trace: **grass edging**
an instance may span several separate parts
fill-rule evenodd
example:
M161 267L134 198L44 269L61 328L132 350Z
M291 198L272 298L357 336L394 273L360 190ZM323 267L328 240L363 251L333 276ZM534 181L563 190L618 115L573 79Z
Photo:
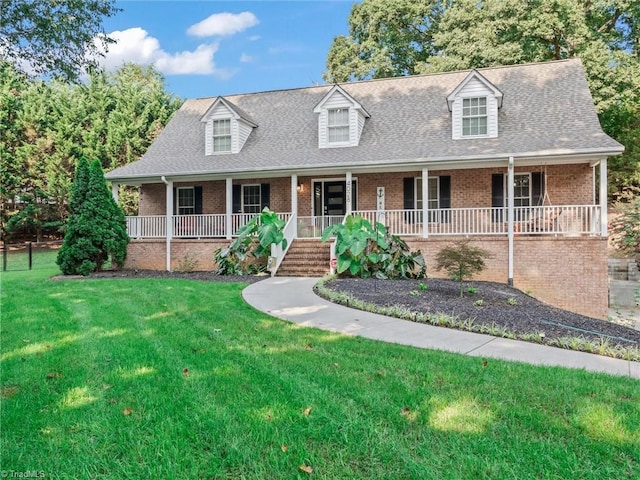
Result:
M314 292L328 301L348 307L372 313L380 314L405 320L437 326L490 335L497 337L525 341L570 350L585 352L630 361L640 361L640 348L630 348L611 345L609 339L603 338L599 341L590 341L581 336L575 337L563 337L549 340L540 332L519 334L506 327L493 323L489 326L485 325L475 324L473 319L460 320L458 316L454 316L441 312L432 313L428 312L418 312L398 305L382 306L360 300L350 294L342 292L336 292L326 287L326 283L336 278L334 274L322 278L314 286Z

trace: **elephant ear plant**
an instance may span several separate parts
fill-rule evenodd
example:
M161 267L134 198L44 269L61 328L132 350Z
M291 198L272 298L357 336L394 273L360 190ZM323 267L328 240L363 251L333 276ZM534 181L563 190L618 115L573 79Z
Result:
M339 276L348 276L366 278L373 277L385 279L390 278L423 278L427 275L424 259L420 251L412 252L404 241L395 235L391 235L382 223L372 224L361 216L348 215L342 224L332 225L323 231L322 239L323 243L335 236L336 242L337 272Z
M271 211L266 206L260 214L255 216L245 225L238 230L236 239L226 248L218 248L214 253L214 260L217 265L217 273L221 275L240 275L257 273L265 270L267 261L272 244L281 245L285 250L288 242L284 237L283 230L286 222L280 218L276 212Z

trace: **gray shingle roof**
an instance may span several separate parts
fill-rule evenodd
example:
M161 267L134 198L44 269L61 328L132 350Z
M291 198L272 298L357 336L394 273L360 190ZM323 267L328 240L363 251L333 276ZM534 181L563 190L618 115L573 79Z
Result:
M499 137L452 140L451 117L447 104L447 97L470 71L394 78L343 84L342 88L363 105L372 116L367 119L358 147L318 149L318 116L312 110L331 89L331 85L229 96L224 97L257 124L239 154L205 156L205 126L200 120L217 97L186 101L141 159L106 174L109 179L122 180L164 175L232 174L241 172L294 171L303 174L305 169L379 166L389 164L418 165L422 162L527 156L549 154L582 154L591 152L604 156L620 153L624 147L603 133L598 120L580 60L568 60L546 63L479 69L483 76L504 93L503 107L499 112Z

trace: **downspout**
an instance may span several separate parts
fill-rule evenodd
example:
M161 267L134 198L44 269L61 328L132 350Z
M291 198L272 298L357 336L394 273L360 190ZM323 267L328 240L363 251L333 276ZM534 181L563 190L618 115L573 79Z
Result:
M509 286L513 286L514 272L514 157L510 155L508 162L508 177L507 184L508 206L508 283Z
M161 176L161 180L166 186L166 226L165 230L166 238L166 271L171 271L171 249L172 227L173 198L173 182L168 181L164 175Z

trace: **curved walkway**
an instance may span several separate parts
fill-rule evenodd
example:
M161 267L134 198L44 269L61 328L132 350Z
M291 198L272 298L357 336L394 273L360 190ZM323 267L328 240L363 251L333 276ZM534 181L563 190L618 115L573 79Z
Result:
M243 290L243 298L255 308L278 318L302 325L340 333L411 346L449 351L473 356L518 361L536 365L559 366L630 377L640 379L640 363L519 341L422 324L352 309L329 302L317 296L312 289L318 278L273 277L250 285Z

